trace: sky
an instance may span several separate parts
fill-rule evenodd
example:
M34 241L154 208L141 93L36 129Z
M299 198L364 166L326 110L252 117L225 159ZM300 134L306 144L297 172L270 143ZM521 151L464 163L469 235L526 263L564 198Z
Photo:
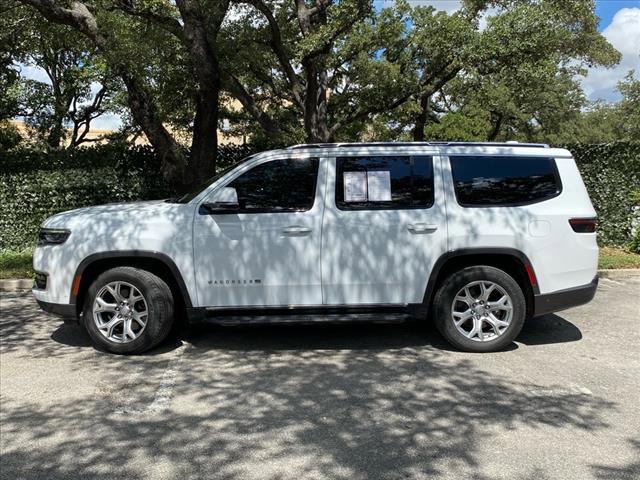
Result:
M596 13L600 18L599 29L607 39L623 56L620 64L612 68L590 68L586 78L579 78L589 100L602 100L610 102L615 102L621 97L616 90L617 83L633 68L636 72L636 78L640 78L640 0L596 0ZM432 5L437 9L452 12L460 8L460 0L408 0L411 5ZM114 115L105 115L93 121L91 127L101 129L117 129L121 123L120 118ZM22 65L22 74L26 77L41 81L47 81L46 74L40 69ZM392 4L394 0L374 0L375 7L380 8ZM98 91L99 85L95 84L93 90Z

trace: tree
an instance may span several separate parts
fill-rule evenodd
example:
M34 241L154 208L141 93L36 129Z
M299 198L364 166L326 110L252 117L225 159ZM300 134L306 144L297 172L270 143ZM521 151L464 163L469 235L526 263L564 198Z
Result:
M440 94L450 82L460 77L466 82L469 95L476 95L472 89L483 88L486 94L505 106L505 100L523 106L524 99L523 88L533 95L540 84L550 80L557 87L562 85L567 94L575 90L570 84L569 74L576 68L569 65L611 65L619 61L619 53L597 32L597 21L592 0L548 1L511 0L499 1L469 0L464 2L461 10L449 15L445 12L438 12L432 7L402 8L408 22L413 24L407 48L411 51L412 68L420 75L419 92L411 98L417 105L408 111L412 111L413 140L425 139L425 125L437 122L438 115L448 109L446 97ZM503 127L506 112L491 112L494 127L488 134L488 138L496 138ZM480 27L483 16L490 7L501 9L487 20L485 29Z
M275 118L290 120L280 124L284 134L290 137L300 137L296 130L301 126L304 140L308 142L325 142L357 135L372 116L395 108L410 97L412 78L411 72L403 70L401 61L402 52L398 45L407 28L399 17L387 11L382 15L376 15L370 1L356 0L306 2L302 0L279 2L263 0L246 0L237 3L252 6L242 12L229 34L236 44L252 45L251 51L240 57L234 66L236 75L251 87L264 110Z
M66 135L66 126L72 124L69 146L73 148L86 141L86 136L92 121L107 111L110 97L118 87L106 65L97 57L95 53L66 29L54 24L48 24L28 13L21 15L23 26L19 34L20 41L22 48L13 54L13 60L25 65L38 67L46 73L49 83L32 80L22 80L21 107L20 115L44 138L49 147L58 148Z
M635 77L635 71L631 70L622 81L618 83L618 89L622 96L622 100L616 105L620 113L620 125L619 129L621 138L632 141L640 141L640 80Z

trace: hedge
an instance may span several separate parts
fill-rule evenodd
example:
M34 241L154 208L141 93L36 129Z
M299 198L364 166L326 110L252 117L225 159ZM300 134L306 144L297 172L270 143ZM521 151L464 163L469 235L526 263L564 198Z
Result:
M32 247L38 228L44 219L58 212L90 205L146 199L165 198L175 194L172 187L160 175L158 158L150 148L141 146L128 147L120 144L109 144L67 151L63 150L47 153L26 149L0 152L0 250L21 250ZM599 239L602 244L618 246L632 243L631 226L632 222L633 192L640 190L640 143L614 143L593 145L571 145L565 146L574 154L599 217ZM225 146L220 149L219 164L221 168L235 163L252 152L252 146Z

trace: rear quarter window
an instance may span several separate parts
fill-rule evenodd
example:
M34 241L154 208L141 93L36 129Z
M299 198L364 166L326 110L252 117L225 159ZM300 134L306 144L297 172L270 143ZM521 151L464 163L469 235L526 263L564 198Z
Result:
M506 156L484 156L451 156L450 160L456 197L461 206L470 207L493 206L514 206L525 205L540 202L558 196L562 190L562 186L554 158L536 157Z

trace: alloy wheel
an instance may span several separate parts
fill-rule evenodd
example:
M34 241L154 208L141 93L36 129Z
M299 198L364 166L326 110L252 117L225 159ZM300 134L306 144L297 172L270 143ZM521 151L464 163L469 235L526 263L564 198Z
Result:
M95 298L92 309L94 322L100 333L110 341L117 343L127 343L136 339L142 334L146 327L148 319L148 308L146 300L138 288L127 282L115 281L109 283L100 289Z
M501 286L493 282L485 280L471 282L460 289L454 298L451 309L451 317L457 330L471 340L481 342L491 341L502 335L510 326L513 315L513 303L511 298Z

